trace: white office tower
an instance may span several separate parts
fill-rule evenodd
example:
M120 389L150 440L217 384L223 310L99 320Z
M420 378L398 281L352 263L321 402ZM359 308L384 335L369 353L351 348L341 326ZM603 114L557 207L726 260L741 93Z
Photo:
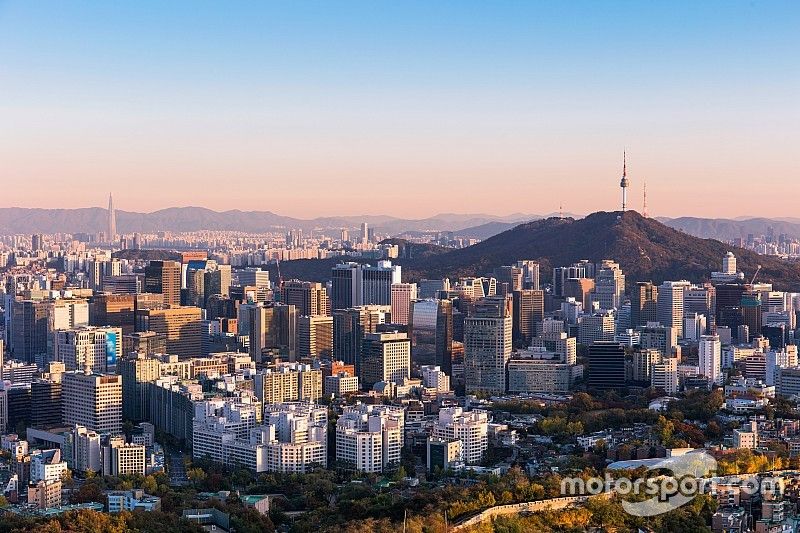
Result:
M705 376L712 384L721 384L723 377L721 367L721 344L719 336L715 335L703 335L699 342L699 366L701 375Z
M457 439L462 441L463 449L463 459L466 464L479 464L488 448L488 431L489 417L487 412L482 410L464 411L460 406L440 409L438 419L433 427L432 437L436 439Z
M512 299L508 297L492 297L478 300L473 315L465 319L464 328L464 360L466 387L467 394L473 394L477 392L487 392L491 394L503 394L506 390L506 366L511 356L512 348Z
M409 324L411 302L417 299L417 285L414 283L395 283L391 285L391 319L393 324L401 324L405 325Z
M56 331L54 338L54 355L55 361L63 362L67 371L82 370L88 366L94 373L115 372L117 361L121 359L122 351L122 329L117 327L105 327L101 328L88 326L80 328Z
M651 383L651 387L662 390L668 395L673 395L677 393L678 389L678 358L667 358L658 363L654 364L652 368Z
M527 289L540 290L540 265L538 261L532 260L518 260L515 265L518 268L522 269L523 279L523 288Z
M798 364L798 351L796 345L788 345L782 351L770 350L766 353L766 364L765 381L767 386L777 386L779 369L784 368L795 368Z
M122 375L98 374L77 371L64 373L62 379L63 422L67 425L80 425L98 433L117 433L121 431L122 425Z
M663 326L673 328L677 333L678 337L683 337L684 299L684 292L692 285L687 281L684 280L680 281L665 281L658 287L657 308L657 321Z
M442 371L440 366L428 365L421 367L420 371L422 375L424 388L433 389L438 393L445 393L450 392L450 377Z
M725 254L723 258L723 266L722 270L723 274L730 275L735 275L737 272L737 261L735 255L730 251Z
M684 339L696 342L700 339L700 337L706 333L707 325L707 320L705 315L696 313L686 313L683 320L684 326L683 324Z
M84 473L91 471L97 473L101 472L102 466L102 454L101 437L99 433L90 430L83 426L76 425L67 433L65 433L65 451L66 459L72 469Z
M599 304L600 309L607 310L617 309L621 306L625 288L625 277L618 263L607 259L601 262L595 276L595 288L592 295L592 301Z
M271 472L305 473L315 466L327 467L327 408L309 403L284 403L265 406L265 414L264 425L251 430L251 441L264 445L266 455L265 470Z
M404 409L399 407L359 404L345 409L336 426L336 459L351 468L363 472L381 472L388 467L399 464L403 442L404 420Z

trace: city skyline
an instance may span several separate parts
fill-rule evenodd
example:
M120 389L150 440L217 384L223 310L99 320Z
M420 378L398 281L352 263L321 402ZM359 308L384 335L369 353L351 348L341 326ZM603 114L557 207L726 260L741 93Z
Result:
M791 216L796 211L790 190L800 168L795 152L800 82L794 58L800 9L792 2L647 5L621 2L560 4L353 3L236 5L188 4L117 6L8 3L0 7L0 145L5 206L40 207L102 206L108 190L117 190L117 209L148 212L172 206L198 205L217 210L266 210L301 218L358 213L376 213L421 218L437 212L554 213L560 209L578 214L618 208L622 150L628 151L629 208L640 211L645 180L651 216ZM772 192L770 203L744 204L754 186ZM463 202L469 189L480 203Z

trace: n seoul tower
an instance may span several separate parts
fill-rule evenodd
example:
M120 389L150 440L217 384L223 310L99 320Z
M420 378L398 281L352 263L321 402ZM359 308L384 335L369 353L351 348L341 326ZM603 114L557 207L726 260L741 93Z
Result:
M627 189L629 185L629 181L627 177L626 168L626 154L624 150L623 155L623 169L622 178L620 182L620 186L622 189L622 212L626 212Z

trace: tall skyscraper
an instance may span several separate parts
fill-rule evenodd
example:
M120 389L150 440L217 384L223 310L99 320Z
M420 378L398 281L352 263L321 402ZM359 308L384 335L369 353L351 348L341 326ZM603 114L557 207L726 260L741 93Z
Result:
M544 292L540 290L528 289L522 289L513 291L513 335L514 341L517 346L528 347L533 337L537 335L537 330L539 323L544 319Z
M109 193L108 210L107 217L108 215L107 224L107 238L108 242L113 243L116 239L117 232L116 221L116 214L113 205L112 193Z
M135 298L134 294L120 294L100 293L93 297L90 309L90 324L97 326L115 326L121 328L123 335L128 335L134 332L135 326Z
M164 336L167 353L184 358L202 356L202 309L195 307L185 307L178 306L166 309L142 309L136 311L136 331L151 331Z
M588 378L588 383L589 387L598 389L615 388L620 388L625 386L625 354L624 347L619 343L612 341L599 341L593 343L589 348L588 361L589 359Z
M47 302L28 300L11 300L11 309L10 331L11 337L9 345L10 351L14 358L27 363L34 363L46 356L48 348L48 326L49 306Z
M414 301L411 306L409 330L412 341L412 359L415 365L437 365L448 375L452 376L453 312L452 301L448 300L427 299Z
M77 424L98 433L119 433L122 428L122 376L107 374L95 374L79 371L65 373L62 378L63 418L66 425L73 426Z
M331 316L319 315L310 316L304 315L297 318L297 356L300 358L330 358L333 350L333 319Z
M538 261L530 260L518 260L516 263L516 267L521 268L523 273L523 288L526 289L540 290L540 265Z
M664 326L674 329L679 337L683 337L684 299L684 292L692 285L687 281L666 281L658 288L657 297L657 320Z
M412 301L417 299L417 285L414 283L396 283L391 285L391 315L392 323L405 325L409 324L411 305Z
M486 392L492 394L503 394L506 389L506 365L512 353L512 298L496 296L483 298L477 301L472 315L464 320L464 360L466 389L467 393Z
M706 335L701 337L698 348L700 373L707 378L711 383L718 384L722 384L721 357L721 342L719 336L715 335Z
M125 418L134 421L146 420L149 402L149 398L146 393L147 389L144 384L161 378L160 371L161 362L157 359L144 354L138 353L133 355L128 355L118 363L118 372L122 378L123 412Z
M373 386L377 382L387 382L400 383L410 375L411 343L406 333L388 332L386 333L370 333L365 336L363 343L359 379L362 387L369 391Z
M340 264L334 267L332 271L331 288L331 309L342 309L367 305L391 305L391 284L401 283L401 267L397 265L392 265L390 261L379 261L377 266L365 265L353 262Z
M145 292L164 294L164 304L179 306L181 303L181 284L182 270L181 263L174 261L165 261L158 260L151 261L145 269Z
M84 327L73 329L55 331L55 360L63 362L67 371L81 370L88 368L98 373L115 371L117 362L122 354L122 328L110 327Z
M618 263L607 259L600 263L595 276L595 286L593 299L598 302L601 309L608 310L619 308L622 303L622 299L625 289L625 277Z
M279 304L258 305L249 309L249 333L251 358L257 362L264 361L264 352L276 351L285 359L293 362L297 355L298 327L298 319L297 308L293 305Z
M333 338L334 346L333 355L336 360L340 360L347 364L355 365L357 375L360 370L360 363L363 340L366 334L376 332L378 325L386 323L391 313L389 306L362 306L354 308L333 310Z
M298 314L302 316L321 316L330 315L331 307L327 292L327 288L321 283L304 281L293 279L284 282L281 295L281 302L290 305L297 307Z
M651 282L638 282L633 288L631 292L631 322L630 327L635 328L641 326L646 326L648 322L653 322L657 321L657 313L658 287Z

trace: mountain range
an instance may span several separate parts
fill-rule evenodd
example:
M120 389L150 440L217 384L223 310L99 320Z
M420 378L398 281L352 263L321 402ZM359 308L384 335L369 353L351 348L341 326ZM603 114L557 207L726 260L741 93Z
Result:
M654 219L644 217L634 211L627 212L597 212L580 219L554 217L521 224L472 246L451 251L426 249L424 254L404 253L397 262L404 268L404 278L413 281L425 278L476 276L489 274L498 266L511 264L520 259L534 259L541 263L542 280L549 280L552 266L567 265L582 259L598 262L606 258L618 261L626 276L627 282L687 279L694 282L707 281L711 272L720 270L723 255L730 250L737 256L739 269L750 279L759 265L763 266L757 279L763 282L773 282L778 290L800 291L800 263L769 256L764 256L711 239L702 239L670 227ZM322 261L305 260L280 263L284 278L297 277L304 279L327 280L336 260Z
M175 207L148 213L144 213L116 210L117 230L121 233L171 231L228 230L251 232L281 231L286 229L321 230L356 229L364 222L381 233L398 234L409 231L452 231L480 226L492 222L512 224L545 217L541 215L516 213L506 216L479 214L461 214L445 213L422 219L409 219L380 215L364 215L302 219L279 215L269 211L250 211L232 210L220 212L200 207ZM102 208L52 209L11 207L0 209L0 233L6 234L21 233L36 233L77 232L96 233L105 229L107 222L107 210Z
M279 215L269 211L250 211L232 210L220 212L200 207L175 207L147 213L116 210L118 232L122 233L168 231L229 230L251 232L281 231L295 227L307 231L330 231L342 229L356 230L363 221L380 233L401 236L413 236L428 232L451 231L457 236L483 240L508 230L522 223L553 217L555 214L534 214L516 213L505 216L485 214L464 214L444 213L421 219L411 219L381 215L363 215L302 219ZM107 221L107 210L102 208L52 209L10 207L0 209L0 234L75 232L96 233L105 229ZM782 233L800 239L800 219L782 218L769 219L763 218L714 219L693 217L667 218L659 217L660 222L694 236L726 240L767 234L771 227L776 236ZM580 218L578 214L564 214L564 218Z

